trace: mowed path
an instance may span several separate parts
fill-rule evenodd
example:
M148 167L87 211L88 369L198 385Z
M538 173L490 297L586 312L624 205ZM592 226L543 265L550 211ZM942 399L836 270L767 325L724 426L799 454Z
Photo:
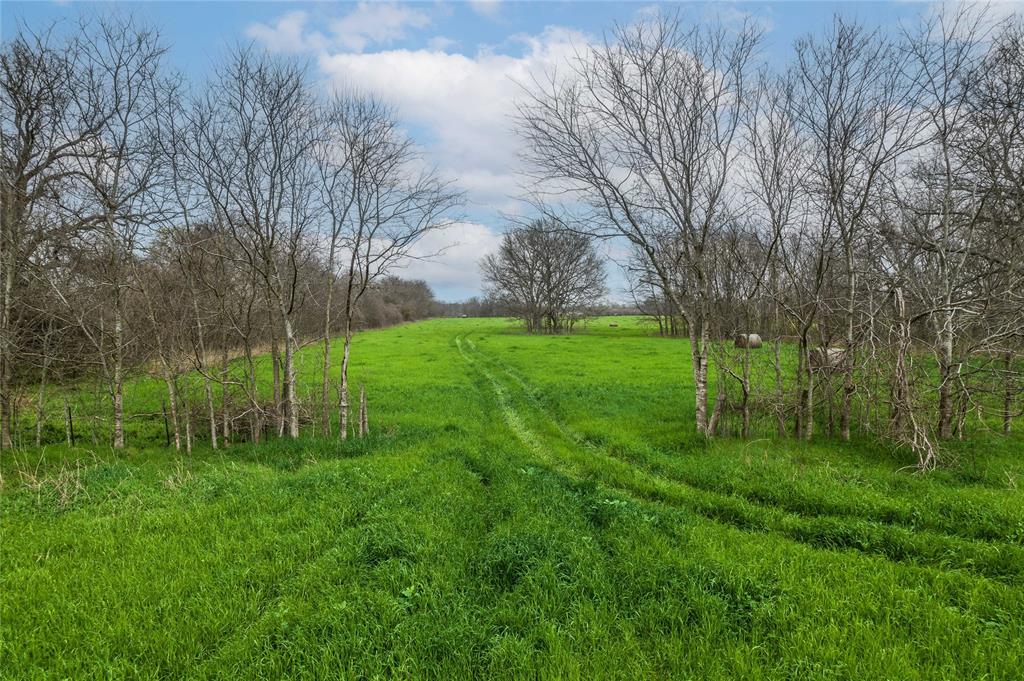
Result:
M454 343L461 358L484 379L508 428L539 462L572 479L593 481L639 501L682 508L719 523L750 532L766 533L824 550L852 550L896 562L930 567L944 571L963 571L1009 585L1020 586L1024 581L1020 566L1024 564L1024 549L1017 540L985 541L961 535L956 531L938 531L901 526L898 522L886 522L825 512L799 513L774 504L703 488L657 463L622 460L609 448L590 441L554 416L525 377L495 355L482 352L470 335L456 335Z

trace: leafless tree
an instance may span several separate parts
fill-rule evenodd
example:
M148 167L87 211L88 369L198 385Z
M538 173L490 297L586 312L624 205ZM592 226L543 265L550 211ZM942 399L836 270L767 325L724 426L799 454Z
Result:
M588 310L596 305L606 292L604 267L591 238L586 235L554 229L542 221L535 221L527 226L509 229L504 235L497 253L485 257L480 263L488 295L502 301L522 319L530 333L570 331L575 320L586 315Z
M0 292L0 447L11 447L12 374L23 335L15 302L29 280L26 270L39 254L62 240L70 224L54 217L51 209L70 180L77 157L92 147L112 111L90 95L93 89L85 47L78 38L57 38L53 26L35 33L24 27L0 51L0 240L0 267L3 271Z
M577 222L600 234L623 237L645 254L648 266L682 314L689 330L696 405L697 431L710 437L708 410L708 345L711 335L711 281L708 256L715 234L726 224L734 186L730 176L736 162L741 120L746 109L751 60L760 40L760 31L748 24L735 33L720 27L688 26L680 14L660 15L630 27L620 27L601 45L583 50L570 64L568 75L553 74L527 88L519 112L519 126L537 184L550 190L535 201L543 205L567 196L576 211L587 210Z
M836 301L845 321L843 379L840 430L843 440L850 437L851 406L855 388L854 374L860 321L857 256L868 228L866 217L888 174L912 147L919 143L920 120L918 115L919 85L907 76L909 57L900 45L856 23L837 16L830 31L820 38L809 37L797 42L795 71L796 105L799 120L811 143L811 190L816 200L817 219L835 228L840 242L845 280L845 301Z
M133 268L140 232L160 209L155 188L161 161L158 119L162 102L176 84L164 77L161 63L166 49L155 30L134 21L131 17L105 17L83 22L78 43L80 60L86 76L79 80L76 97L87 101L101 119L92 135L69 161L66 172L77 181L70 193L74 201L72 218L77 227L75 245L78 263L90 262L88 270L80 269L78 283L90 288L92 301L101 301L86 315L83 307L72 303L71 292L59 290L56 279L51 279L66 314L78 324L98 355L113 407L113 447L125 447L123 389L131 330L127 325Z
M312 194L315 186L311 153L319 138L317 110L305 70L295 62L258 54L249 48L233 51L205 96L210 110L209 124L202 129L207 153L206 168L215 186L209 197L215 204L216 217L228 228L239 256L265 286L271 325L281 324L284 345L281 422L292 439L299 436L299 428L294 357L297 346L295 320L301 289L298 275L307 257L307 240L314 221Z
M452 221L451 213L463 199L430 168L424 168L415 145L399 128L392 109L374 98L349 93L336 98L326 117L329 152L321 154L321 197L327 216L330 268L341 265L340 277L344 287L342 331L343 345L340 379L339 434L342 439L349 437L349 388L348 375L355 318L360 301L373 284L416 255L415 246L427 233L447 227ZM325 345L324 372L329 369L329 355Z

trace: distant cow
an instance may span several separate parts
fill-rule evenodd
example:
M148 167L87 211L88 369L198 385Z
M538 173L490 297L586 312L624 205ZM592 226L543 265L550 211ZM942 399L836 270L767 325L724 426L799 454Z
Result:
M742 348L756 349L762 347L762 338L757 334L739 334L735 336L734 343L735 347Z
M832 371L839 367L842 363L846 354L846 349L842 347L829 347L811 349L809 359L812 370L819 370Z

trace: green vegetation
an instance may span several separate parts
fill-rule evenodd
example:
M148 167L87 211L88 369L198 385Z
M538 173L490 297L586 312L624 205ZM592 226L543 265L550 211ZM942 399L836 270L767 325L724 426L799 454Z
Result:
M130 419L129 450L55 447L3 455L0 672L4 678L278 678L702 678L1019 679L1024 626L1024 436L979 435L955 447L956 464L924 476L903 469L913 456L866 442L805 444L771 439L705 441L694 434L687 341L653 337L631 320L600 320L575 336L525 336L501 320L435 320L359 335L354 344L353 383L368 386L371 436L345 442L311 438L179 455L162 447L163 432L152 418ZM162 386L140 378L126 401L140 413L158 411ZM299 356L305 394L316 394L317 351L310 346Z

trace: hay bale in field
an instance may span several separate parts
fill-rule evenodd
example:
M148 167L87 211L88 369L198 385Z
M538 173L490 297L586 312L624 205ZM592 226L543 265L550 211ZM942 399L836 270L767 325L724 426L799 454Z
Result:
M815 370L824 370L829 371L834 370L840 366L844 359L846 354L846 349L842 347L830 347L826 348L816 348L811 350L809 359L811 368Z
M740 348L759 349L762 345L762 338L757 334L738 334L735 336L734 343L735 347Z

